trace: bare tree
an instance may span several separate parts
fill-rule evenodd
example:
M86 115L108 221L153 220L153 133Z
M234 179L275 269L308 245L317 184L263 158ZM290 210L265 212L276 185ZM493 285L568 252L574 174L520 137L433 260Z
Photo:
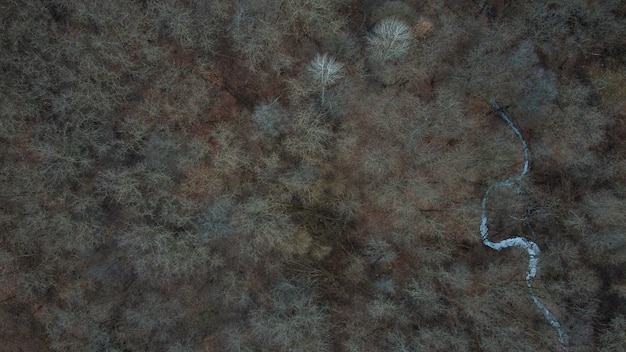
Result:
M326 54L317 54L313 60L310 63L308 67L308 71L311 75L314 81L321 89L321 101L324 105L325 93L326 87L335 83L335 82L343 77L342 70L343 64L337 62L333 57Z
M410 47L410 42L413 36L409 27L402 21L394 17L389 17L384 19L375 26L373 30L373 34L368 37L370 56L372 60L379 63L383 63L390 60L397 60L402 58L408 51Z

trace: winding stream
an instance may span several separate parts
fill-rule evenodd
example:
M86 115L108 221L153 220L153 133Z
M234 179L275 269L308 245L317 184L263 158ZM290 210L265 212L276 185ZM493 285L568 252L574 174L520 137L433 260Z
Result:
M521 237L512 237L496 242L490 241L488 230L488 218L486 206L489 195L492 190L497 187L511 187L521 180L529 170L530 166L530 159L528 146L519 129L503 110L495 100L492 104L492 108L498 115L514 132L521 142L524 155L524 165L521 172L515 176L505 180L490 185L485 192L482 201L482 207L480 231L483 243L487 246L498 251L510 247L519 247L527 251L529 258L528 267L526 277L526 284L532 299L539 310L549 322L557 331L562 348L566 349L569 342L568 336L557 319L537 297L534 293L532 287L532 282L537 273L540 250L538 245L534 241Z

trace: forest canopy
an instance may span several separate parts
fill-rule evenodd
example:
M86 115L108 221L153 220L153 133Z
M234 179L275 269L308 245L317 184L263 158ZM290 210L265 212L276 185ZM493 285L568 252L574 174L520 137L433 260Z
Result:
M622 1L523 1L232 0L64 1L29 0L0 2L0 347L10 351L560 351L558 335L534 304L525 283L529 253L516 247L494 251L481 240L481 201L487 188L490 240L521 237L541 248L533 290L569 334L568 351L626 351L626 3ZM491 187L522 170L526 158L515 134L491 107L496 100L528 144L530 170L515 187Z

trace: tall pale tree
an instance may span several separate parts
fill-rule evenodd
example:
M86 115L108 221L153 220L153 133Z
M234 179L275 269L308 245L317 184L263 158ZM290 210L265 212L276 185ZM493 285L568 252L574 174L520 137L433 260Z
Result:
M333 57L326 54L317 54L313 60L310 63L308 67L308 71L316 85L318 85L321 90L321 101L324 105L326 87L335 83L343 77L342 69L343 65L335 60Z

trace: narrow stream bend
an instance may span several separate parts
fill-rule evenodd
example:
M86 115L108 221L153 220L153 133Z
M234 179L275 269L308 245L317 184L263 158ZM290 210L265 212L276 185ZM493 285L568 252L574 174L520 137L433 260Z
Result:
M494 242L489 239L488 226L488 218L486 208L488 198L491 190L497 187L511 187L517 182L521 181L525 174L529 171L530 161L529 150L527 144L520 131L514 123L506 114L497 102L492 102L492 108L498 115L514 132L521 142L524 155L524 165L521 172L517 175L508 179L490 185L485 192L482 201L482 207L480 231L483 243L490 248L500 251L502 249L510 247L519 247L527 251L529 257L528 268L526 276L526 284L533 301L540 311L548 321L557 331L562 348L566 349L569 342L568 336L557 319L539 299L537 298L532 289L532 282L537 273L540 250L538 245L533 241L520 237L511 237L498 242Z

